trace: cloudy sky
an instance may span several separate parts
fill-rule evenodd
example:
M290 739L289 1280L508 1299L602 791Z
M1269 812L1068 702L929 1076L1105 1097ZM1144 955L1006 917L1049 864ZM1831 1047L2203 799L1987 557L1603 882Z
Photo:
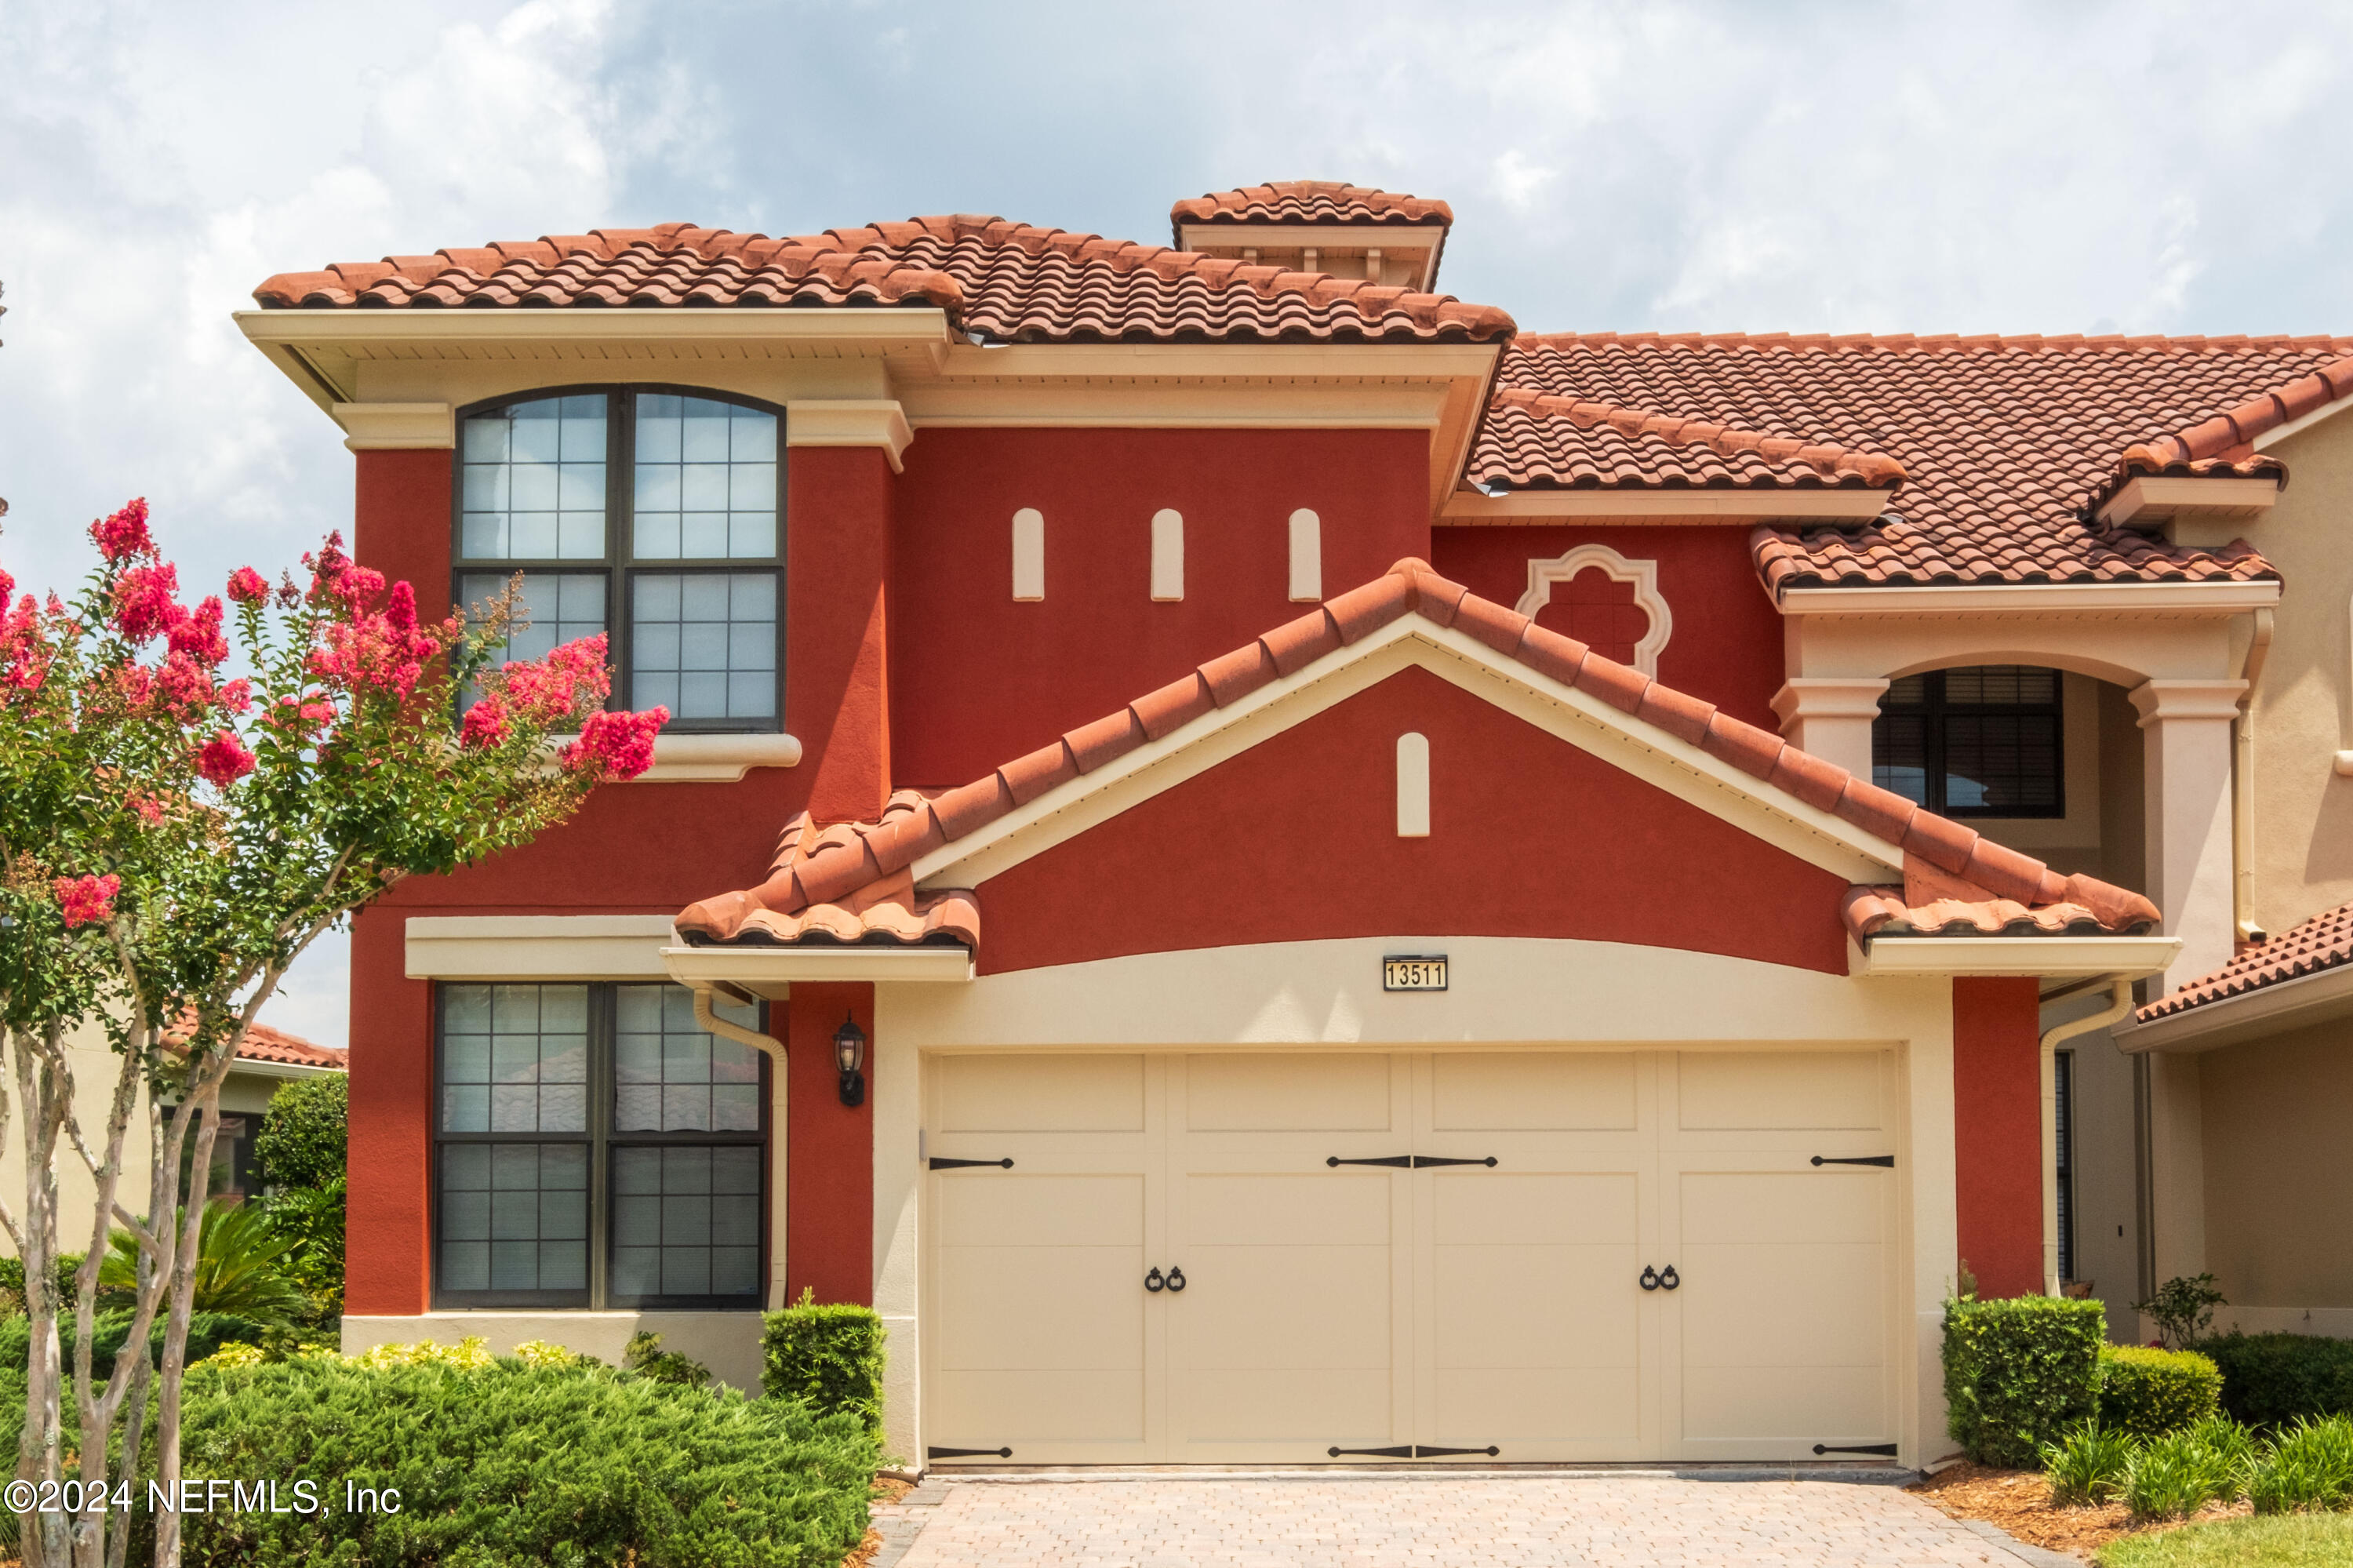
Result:
M87 568L80 526L132 493L151 497L164 542L198 581L249 561L273 570L348 516L351 463L332 424L243 342L228 320L264 275L337 260L676 218L776 234L955 210L1165 243L1171 199L1274 177L1340 178L1450 199L1457 214L1443 283L1535 329L2230 333L2353 331L2353 155L2345 123L2353 8L2304 4L1398 4L1210 5L626 3L621 0L408 0L396 7L304 1L0 0L0 495L9 500L0 561L31 584L62 583ZM343 951L328 945L295 975L272 1020L327 1043L343 1039Z

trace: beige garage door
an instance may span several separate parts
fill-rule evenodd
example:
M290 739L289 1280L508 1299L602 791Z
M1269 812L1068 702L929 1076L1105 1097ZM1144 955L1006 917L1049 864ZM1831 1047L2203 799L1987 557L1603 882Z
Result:
M1893 1441L1894 1171L1873 1163L1892 1152L1893 1064L1884 1052L1518 1052L940 1055L930 1064L926 1444L934 1461L1314 1463L1382 1457L1535 1460L1799 1457Z

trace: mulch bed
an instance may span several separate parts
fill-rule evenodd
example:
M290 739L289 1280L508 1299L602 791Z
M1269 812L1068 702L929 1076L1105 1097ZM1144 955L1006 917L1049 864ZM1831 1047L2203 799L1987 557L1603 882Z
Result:
M2121 1501L2089 1508L2053 1508L2047 1481L2038 1471L1998 1469L1962 1461L1908 1489L1952 1518L1989 1521L2026 1543L2089 1559L2099 1547L2127 1535L2161 1531L2182 1524L2250 1515L2253 1509L2245 1502L2208 1508L2190 1519L2135 1524Z
M883 1541L878 1530L871 1526L858 1546L843 1559L841 1568L866 1568L880 1551ZM873 1504L891 1504L896 1502L913 1489L913 1484L897 1478L878 1476L873 1482L870 1499Z

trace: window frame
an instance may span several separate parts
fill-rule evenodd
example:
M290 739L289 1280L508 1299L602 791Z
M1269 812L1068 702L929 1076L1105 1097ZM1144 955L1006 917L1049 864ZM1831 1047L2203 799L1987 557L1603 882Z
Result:
M1873 726L1873 778L1877 781L1879 722L1893 717L1919 717L1923 726L1923 809L1957 820L2049 820L2067 817L2065 691L2065 673L2052 666L2015 665L1957 665L1912 673L1921 679L1924 699L1919 705L1890 706L1883 696ZM1954 807L1946 802L1947 719L2004 716L2047 717L2052 727L2052 803L2042 806ZM1956 671L2002 668L2031 669L2052 675L2053 698L2048 703L1983 704L1949 702L1946 698L1946 677Z
M2076 1107L2074 1091L2074 1050L2063 1049L2053 1051L2054 1192L2056 1199L2055 1234L2058 1277L2063 1283L2078 1279L2076 1245L2080 1229L2075 1192L2073 1147Z
M427 1251L430 1309L501 1308L756 1311L765 1308L774 1224L774 1058L767 1051L757 1052L759 1125L757 1132L617 1131L614 1127L618 990L625 985L666 986L663 981L435 981L427 1139L429 1172ZM611 1150L617 1147L757 1147L761 1171L757 1287L750 1297L623 1295L610 1289L615 1204L611 1202ZM452 1290L441 1284L442 1149L449 1144L585 1144L588 1151L587 1199L588 1279L585 1289L559 1291ZM448 1132L442 1129L446 1022L450 989L456 984L580 984L587 990L587 1127L577 1132ZM754 1027L765 1033L768 1022L767 1002L762 1001Z
M486 399L457 408L450 486L451 602L461 614L470 609L461 586L468 576L590 575L603 577L613 708L633 707L634 586L639 575L687 576L773 574L776 596L774 710L769 719L671 717L664 733L786 734L788 509L787 407L736 393L676 384L625 382L542 387ZM680 396L728 404L771 415L777 420L776 553L772 558L639 558L634 553L636 403L640 396ZM605 553L598 558L468 560L462 556L466 421L522 404L589 395L606 399Z

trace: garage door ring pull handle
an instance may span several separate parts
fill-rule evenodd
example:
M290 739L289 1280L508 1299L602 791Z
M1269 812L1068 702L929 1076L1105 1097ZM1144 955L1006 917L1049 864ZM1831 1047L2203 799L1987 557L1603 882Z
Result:
M1167 1278L1167 1289L1172 1293L1180 1293L1186 1288L1187 1281L1180 1267L1173 1267L1169 1272Z
M1678 1288L1681 1282L1675 1267L1671 1264L1662 1273L1659 1280L1661 1287L1670 1292Z
M1147 1275L1144 1282L1145 1289L1149 1292L1157 1293L1166 1287L1166 1283L1160 1270L1155 1266Z
M1653 1266L1646 1265L1638 1281L1641 1288L1646 1291L1654 1291L1660 1287L1660 1277Z

